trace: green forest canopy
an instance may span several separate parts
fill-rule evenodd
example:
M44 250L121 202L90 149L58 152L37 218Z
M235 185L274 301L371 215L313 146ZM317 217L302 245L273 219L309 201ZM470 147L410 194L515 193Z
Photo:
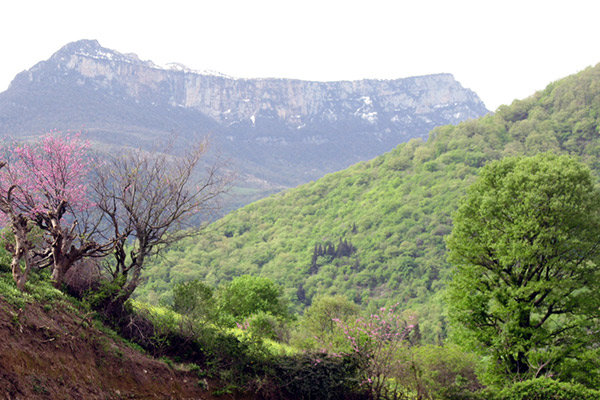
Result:
M513 155L531 155L546 151L577 156L591 168L597 178L600 167L600 65L550 84L546 89L528 98L499 108L496 113L454 126L444 126L433 130L428 141L412 140L381 156L318 180L256 202L229 214L212 225L203 235L183 241L174 246L146 270L147 282L137 293L140 299L154 303L168 301L173 284L197 278L213 286L243 274L262 275L284 286L285 295L298 310L309 304L315 295L341 294L366 307L399 303L418 310L425 335L432 340L445 337L442 300L439 293L451 271L446 256L444 238L452 229L451 217L466 189L474 181L479 169L490 161Z

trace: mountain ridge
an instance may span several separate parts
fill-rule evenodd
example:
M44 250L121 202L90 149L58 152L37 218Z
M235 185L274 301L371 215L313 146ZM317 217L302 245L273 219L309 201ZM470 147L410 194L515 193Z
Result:
M425 137L433 126L457 122L485 114L487 110L475 93L462 87L449 73L392 80L371 80L324 82L269 78L230 78L220 74L202 75L183 67L164 69L150 61L144 61L130 53L123 54L103 47L95 40L83 40L66 45L48 59L17 75L6 92L0 93L0 135L29 137L50 129L65 130L83 128L90 139L101 146L139 146L150 148L170 132L178 132L181 146L210 134L216 148L241 171L242 180L265 182L259 190L276 190L297 185L378 155L413 137Z

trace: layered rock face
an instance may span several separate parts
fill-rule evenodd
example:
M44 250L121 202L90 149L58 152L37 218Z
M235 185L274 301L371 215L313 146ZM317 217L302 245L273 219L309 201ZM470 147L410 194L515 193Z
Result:
M430 129L438 125L453 123L483 115L487 110L474 92L463 88L449 73L392 80L374 80L319 82L284 79L236 79L218 74L193 71L176 64L160 67L149 61L143 61L133 54L124 54L101 47L97 41L83 40L66 45L49 59L18 75L6 92L0 94L0 133L17 136L34 134L51 129L84 129L96 142L114 145L149 146L168 132L176 132L185 140L208 134L224 156L232 161L247 179L254 177L271 187L292 186L380 154L413 137L425 138Z

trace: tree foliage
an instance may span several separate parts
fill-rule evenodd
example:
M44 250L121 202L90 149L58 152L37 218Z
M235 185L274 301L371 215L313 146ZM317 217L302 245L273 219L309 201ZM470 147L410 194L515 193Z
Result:
M220 303L219 312L232 316L236 321L240 321L244 318L256 313L261 312L268 313L274 316L283 317L288 317L288 312L287 307L281 296L281 289L271 280L267 278L247 275L243 275L226 284L219 296Z
M358 315L360 309L357 305L339 294L335 296L320 296L314 299L313 303L305 311L302 322L302 326L313 336L319 335L320 336L331 333L338 327L335 320L346 321L350 318Z
M214 290L204 283L197 280L191 280L193 281L183 282L175 286L173 290L173 310L183 315L189 316L196 319L207 320L212 320L215 316L215 306Z
M149 282L137 291L141 299L156 301L169 298L171 284L197 278L215 286L243 273L265 275L283 286L285 295L298 310L310 305L314 296L340 294L369 309L399 303L418 312L423 336L434 343L446 338L447 328L443 299L438 294L452 268L447 261L444 237L452 231L452 215L469 185L474 182L478 170L487 163L507 156L532 155L547 151L578 156L598 176L600 163L600 65L554 83L531 97L499 108L495 114L459 124L434 129L426 142L413 140L382 156L252 204L229 214L208 228L200 239L185 239L162 258L150 264L145 272ZM348 257L318 257L315 268L311 269L315 243L337 243L341 237L357 249Z
M600 251L600 193L595 187L589 169L570 157L544 153L531 157L510 157L485 166L455 214L453 231L447 240L449 259L456 267L449 293L449 301L452 318L463 326L471 339L492 355L500 374L535 377L553 373L565 358L573 357L590 343L590 329L595 329L600 306L600 273L598 266Z
M600 392L575 383L562 382L548 378L543 377L541 378L533 379L515 383L513 386L506 388L499 392L497 397L506 400L544 400L548 399L557 400L596 400L600 399Z

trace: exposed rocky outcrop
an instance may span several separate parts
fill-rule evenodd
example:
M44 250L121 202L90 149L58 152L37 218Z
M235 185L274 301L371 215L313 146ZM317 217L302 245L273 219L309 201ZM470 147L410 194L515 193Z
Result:
M223 155L232 161L246 178L272 188L296 185L380 154L413 137L425 138L430 129L438 125L453 123L480 116L488 111L475 93L462 87L449 73L393 80L375 80L318 82L284 79L236 79L218 74L193 71L175 63L161 67L149 61L143 61L133 54L124 54L101 47L97 41L83 40L66 45L49 59L18 75L6 92L0 94L0 134L19 136L35 134L51 129L84 129L98 144L152 146L158 138L171 131L178 132L183 141L210 133Z

